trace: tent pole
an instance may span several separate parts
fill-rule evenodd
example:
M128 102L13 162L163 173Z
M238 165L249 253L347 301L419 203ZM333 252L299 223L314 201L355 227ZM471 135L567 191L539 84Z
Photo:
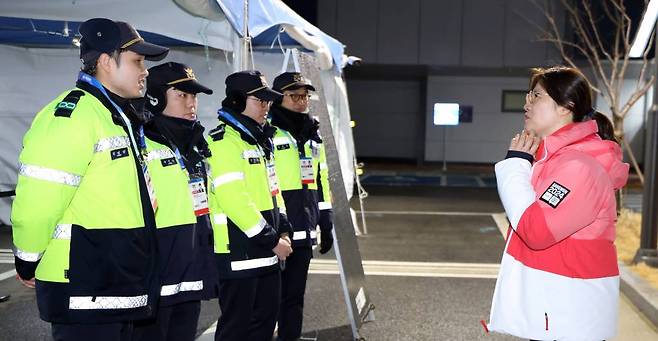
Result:
M250 40L248 28L249 0L244 0L243 15L243 39L242 43L243 53L243 57L241 60L241 70L247 70L249 67L249 40Z

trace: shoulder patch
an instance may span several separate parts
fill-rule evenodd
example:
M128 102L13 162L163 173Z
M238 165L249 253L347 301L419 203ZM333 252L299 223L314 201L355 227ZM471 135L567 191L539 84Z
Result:
M540 200L543 201L555 209L563 201L570 192L570 190L564 186L554 181L542 195L541 194Z
M218 141L223 139L225 132L225 126L224 124L220 124L215 128L209 131L209 135L212 139L214 141Z
M57 104L56 109L53 116L61 117L65 117L69 118L77 106L77 104L81 97L85 95L84 91L78 90L73 90L66 95L64 99Z

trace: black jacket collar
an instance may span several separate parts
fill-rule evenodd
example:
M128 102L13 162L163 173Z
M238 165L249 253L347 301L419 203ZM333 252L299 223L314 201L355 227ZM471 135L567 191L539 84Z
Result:
M265 152L268 160L273 149L271 140L276 131L276 128L267 123L263 126L259 125L256 121L240 113L236 113L234 110L227 108L220 109L230 115L247 129L248 133L229 120L225 119L221 116L219 116L219 120L239 132L242 139L248 143L254 145L259 145Z
M143 111L145 103L143 99L137 99L131 100L123 98L113 93L106 88L104 88L114 103L118 105L131 122L132 126L138 126L142 124L144 115ZM78 80L75 86L91 94L99 100L112 114L113 121L117 124L123 126L123 122L120 117L120 114L104 94L97 88L85 82Z
M169 147L173 150L177 148L181 154L185 163L186 169L191 169L202 160L204 156L209 157L210 153L207 143L203 137L204 127L197 121L190 121L166 116L159 114L154 114L144 126L145 135L150 139L156 142Z
M287 131L302 145L305 144L308 140L312 140L320 144L322 141L318 134L319 122L305 113L300 113L289 110L275 103L270 110L270 114L272 125Z

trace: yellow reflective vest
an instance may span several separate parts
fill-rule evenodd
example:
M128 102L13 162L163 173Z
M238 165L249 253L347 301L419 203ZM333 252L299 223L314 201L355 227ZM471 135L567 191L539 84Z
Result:
M116 110L99 90L78 80L77 88L62 94L38 113L24 138L15 200L12 208L13 240L16 257L27 262L39 262L36 270L37 296L41 318L47 321L61 323L92 323L134 320L147 317L152 313L157 291L155 260L155 223L141 166L125 128Z
M273 155L268 159L262 147L239 126L245 118L240 114L224 112L225 117L220 116L221 125L210 133L209 146L212 156L207 160L210 167L210 208L214 237L214 245L220 278L234 278L256 276L262 273L279 269L278 257L271 251L279 241L279 228L280 212L285 210L273 162Z
M320 217L320 209L329 209L331 202L325 152L322 143L309 139L301 146L292 134L278 126L277 131L273 139L276 169L281 185L282 194L286 205L288 218L293 228L291 239L294 247L309 246L316 244L316 230Z

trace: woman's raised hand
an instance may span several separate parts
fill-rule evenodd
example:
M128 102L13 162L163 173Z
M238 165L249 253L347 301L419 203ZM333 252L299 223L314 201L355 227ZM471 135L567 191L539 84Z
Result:
M540 142L540 138L533 133L525 130L520 133L521 134L516 134L511 140L509 150L524 152L530 154L534 156L538 148Z

